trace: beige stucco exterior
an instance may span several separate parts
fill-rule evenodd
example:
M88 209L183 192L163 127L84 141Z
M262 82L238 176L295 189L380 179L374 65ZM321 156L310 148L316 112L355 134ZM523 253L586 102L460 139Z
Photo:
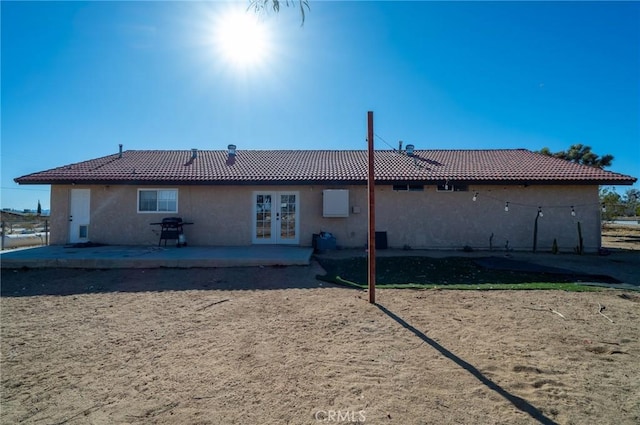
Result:
M69 243L70 192L74 187L91 189L89 239L96 243L131 245L158 244L160 227L149 224L168 216L178 216L195 224L184 227L188 245L219 246L252 244L253 196L255 191L293 191L299 193L299 244L306 247L312 245L312 235L321 231L331 232L341 247L364 247L367 240L367 187L363 185L347 186L204 186L53 185L51 195L51 242L56 245ZM490 239L494 250L504 250L506 245L515 250L531 250L538 206L542 207L543 217L538 218L538 251L550 251L555 238L560 251L571 252L578 244L577 222L581 223L585 251L594 253L600 246L600 212L597 186L480 186L469 185L467 192L438 192L434 185L425 185L422 192L394 191L392 186L380 185L376 189L376 230L387 232L389 248L436 249L460 249L466 245L476 249L489 249ZM137 213L137 192L143 188L178 189L178 213ZM345 218L323 218L323 189L349 189L350 215ZM504 212L505 202L509 202L509 212ZM476 201L471 200L476 191L478 195ZM577 215L571 216L571 205Z

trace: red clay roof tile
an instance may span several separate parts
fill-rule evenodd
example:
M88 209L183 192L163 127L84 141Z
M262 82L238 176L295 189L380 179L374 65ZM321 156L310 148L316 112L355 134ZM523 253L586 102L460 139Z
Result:
M367 152L352 150L339 151L321 150L238 150L235 158L230 158L226 151L198 151L197 158L191 159L192 151L128 150L120 157L116 154L26 175L15 179L19 184L119 183L154 184L161 183L184 184L230 184L317 183L325 182L361 184L367 180ZM412 158L394 151L375 151L375 175L378 182L428 182L455 181L493 183L520 183L633 184L637 179L630 176L573 163L521 149L501 150L418 150Z

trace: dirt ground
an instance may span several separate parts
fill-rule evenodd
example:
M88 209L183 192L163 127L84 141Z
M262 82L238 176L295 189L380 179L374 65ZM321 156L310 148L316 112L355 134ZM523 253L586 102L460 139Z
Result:
M172 270L41 270L3 271L3 283L30 285L39 282L41 294L54 293L46 287L65 285L66 295L3 296L1 300L2 389L0 423L68 424L157 423L229 424L310 424L360 422L376 424L553 424L636 424L640 422L640 294L634 292L571 293L555 291L500 292L378 290L378 306L369 304L367 292L330 286L315 279L318 265L308 267Z
M619 249L640 251L640 226L611 224L604 224L602 231L602 246L611 249Z
M0 422L39 424L184 424L312 424L335 423L410 424L640 424L640 292L608 290L595 293L574 293L555 291L451 291L377 290L377 305L369 304L367 292L333 286L314 278L322 269L314 262L310 267L213 269L95 270L52 269L36 270L2 270L2 296L0 300L1 374ZM638 241L622 233L620 242Z

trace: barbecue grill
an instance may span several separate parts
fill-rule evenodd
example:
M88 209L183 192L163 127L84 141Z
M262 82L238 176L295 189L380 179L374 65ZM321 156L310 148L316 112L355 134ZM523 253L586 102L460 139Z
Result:
M161 229L159 243L159 247L164 239L164 245L166 246L168 240L176 240L176 246L178 247L187 245L186 239L183 230L184 225L194 224L189 222L184 222L181 217L167 217L162 219L162 221L158 223L150 223L153 225L160 225Z

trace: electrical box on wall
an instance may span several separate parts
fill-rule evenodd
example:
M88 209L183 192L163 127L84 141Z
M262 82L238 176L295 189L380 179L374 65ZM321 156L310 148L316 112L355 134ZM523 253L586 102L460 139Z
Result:
M345 189L328 189L323 191L323 217L349 217L349 191Z

